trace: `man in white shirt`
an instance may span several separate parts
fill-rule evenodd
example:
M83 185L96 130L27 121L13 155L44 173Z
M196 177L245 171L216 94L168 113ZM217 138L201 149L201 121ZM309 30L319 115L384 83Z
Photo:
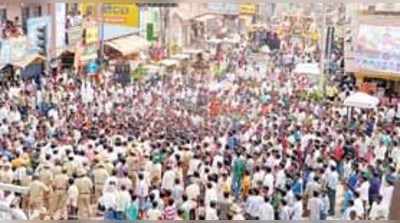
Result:
M205 201L206 207L211 206L209 205L213 202L216 202L218 197L218 193L215 187L210 181L209 183L208 181L207 186L205 193Z
M310 212L310 220L320 220L320 216L321 212L322 203L321 199L319 195L319 192L315 191L313 192L313 196L308 202L307 208Z
M264 176L265 176L265 172L258 166L256 166L255 169L255 173L253 174L252 183L252 187L257 187L259 182L263 182Z
M343 215L343 219L346 220L352 220L352 215L355 215L356 217L356 219L358 219L357 217L357 213L356 209L354 205L354 201L352 200L350 200L349 203L349 205L345 211Z
M152 208L147 211L147 220L156 221L161 220L162 214L162 213L158 208L157 209L158 205L157 201L153 201L152 206Z
M117 171L115 169L112 171L112 175L108 177L104 185L103 193L108 190L109 191L113 191L111 190L115 191L119 188L117 188L118 180L117 175Z
M285 200L282 200L280 209L279 214L279 220L285 221L290 220L291 209Z
M381 186L380 190L380 194L382 197L382 205L389 209L392 201L393 192L394 190L394 185L392 180L387 179L385 180L386 182Z
M303 217L303 203L301 195L296 195L296 200L293 206L292 211L291 220L301 220Z
M274 183L274 177L272 173L272 169L270 167L266 167L266 174L263 181L263 186L267 186L269 188L268 195L271 195L273 193Z
M389 212L389 208L382 202L382 196L378 196L377 200L373 202L370 212L369 216L369 220L387 220Z
M246 207L245 209L247 214L251 216L253 219L260 216L260 206L264 201L264 199L260 196L259 192L254 189L252 189L251 188L249 197L247 199L246 203Z
M135 192L136 196L138 196L140 203L144 201L145 197L147 197L147 196L149 192L149 186L144 178L144 177L143 173L139 173L138 176L139 181Z
M113 187L108 187L103 194L101 198L100 196L99 203L103 206L104 210L108 210L113 209L111 210L116 210L117 206L117 194Z
M185 193L186 193L190 201L191 200L197 200L200 195L200 188L197 183L191 183L190 185L186 187Z
M171 167L167 166L167 168L163 175L161 187L162 189L166 189L172 191L172 189L173 189L176 176L175 170L174 172Z
M283 163L280 163L278 172L276 174L276 179L275 184L276 188L278 188L283 189L286 183L286 175L284 167L285 169L285 167Z
M206 207L205 220L219 220L217 213L216 207L216 203L215 201L211 201L209 207Z
M364 204L364 208L365 206L366 208L369 203L369 190L370 184L367 178L365 177L366 176L362 177L362 182L358 191L360 195L360 197Z
M259 220L275 220L275 217L274 210L271 204L270 205L270 200L268 196L265 196L264 198L264 202L260 205L259 210Z
M361 200L360 195L358 192L354 192L354 206L357 213L358 214L356 215L362 219L364 219L364 213L365 213L363 201Z
M330 208L329 211L329 215L331 216L335 215L336 197L336 189L338 185L339 181L339 175L337 171L335 166L331 166L330 169L330 170L327 175L327 187L329 200L329 204Z
M131 202L131 196L129 192L125 186L123 185L122 184L120 192L119 190L116 197L116 208L117 214L121 215L122 216L124 212L128 207ZM122 218L117 218L120 219Z

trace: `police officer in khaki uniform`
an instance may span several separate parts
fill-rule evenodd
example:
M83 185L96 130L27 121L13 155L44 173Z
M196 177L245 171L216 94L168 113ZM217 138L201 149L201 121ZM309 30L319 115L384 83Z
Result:
M52 170L49 165L44 165L43 169L40 171L39 176L39 180L49 187L49 189L48 193L45 194L44 205L47 210L50 210L51 202L53 195L53 191L51 185L53 185L53 174Z
M107 171L109 175L111 175L114 169L114 166L111 161L107 159L106 161L105 159L104 166Z
M29 187L28 193L29 195L29 209L32 211L43 207L46 193L49 191L49 187L45 185L42 181L39 180L39 176L38 175L34 175L33 178L33 180Z
M74 161L74 157L73 155L69 155L68 157L68 161L65 162L64 167L67 171L67 172L68 177L73 177L73 176L76 172L77 168L75 163Z
M85 171L81 168L82 169L78 169L77 174L78 178L74 181L77 187L79 192L78 201L78 215L80 219L86 217L90 217L92 212L91 207L91 198L93 186L93 184L89 177L87 176L86 175Z
M94 186L95 192L94 200L97 201L101 195L106 181L109 176L109 174L105 167L103 163L98 163L93 171Z
M182 156L182 162L183 175L184 179L187 175L187 173L189 169L189 165L191 158L192 160L192 155L188 147L184 147L183 149Z
M136 187L137 177L137 173L140 168L141 164L140 156L140 152L135 148L132 148L128 150L129 154L126 160L126 161L128 168L128 177L131 179L133 187L134 188Z
M67 170L63 169L60 173L56 174L54 178L54 200L51 213L55 216L61 216L62 219L66 219L66 208L67 190L68 186L69 178L67 174Z
M25 187L29 187L29 186L32 182L32 176L28 174L25 174L25 175L21 177L20 184L21 186ZM22 200L22 209L24 210L28 210L29 208L29 195L23 195Z

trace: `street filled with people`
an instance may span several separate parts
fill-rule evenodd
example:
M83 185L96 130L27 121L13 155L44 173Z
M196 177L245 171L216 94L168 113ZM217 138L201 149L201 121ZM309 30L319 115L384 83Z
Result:
M196 55L194 64L224 63L229 65L225 72L215 75L207 65L197 69L174 69L164 73L157 73L126 85L116 82L112 70L105 70L98 81L64 70L43 76L39 79L17 80L2 84L0 94L0 182L4 185L14 185L25 190L1 190L1 207L10 210L1 214L1 219L54 219L159 220L319 220L333 219L354 220L384 220L388 218L395 183L398 179L400 163L400 110L398 105L382 105L375 109L349 109L343 105L343 100L357 90L356 86L328 76L326 83L330 91L328 97L312 98L305 90L319 84L292 72L298 63L320 60L320 49L311 50L294 42L292 38L279 39L277 34L271 31L266 41L271 51L262 56L264 62L255 59L253 39L244 38L228 50L217 45L216 55L204 59L202 53ZM341 57L339 46L336 57Z

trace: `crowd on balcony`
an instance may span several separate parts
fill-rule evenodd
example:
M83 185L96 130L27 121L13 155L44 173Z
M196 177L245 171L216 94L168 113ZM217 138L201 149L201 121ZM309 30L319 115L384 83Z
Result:
M19 23L19 19L17 16L13 21L11 20L5 20L0 22L0 39L7 39L15 37L19 37L19 36L23 35L23 33L20 26L18 25Z

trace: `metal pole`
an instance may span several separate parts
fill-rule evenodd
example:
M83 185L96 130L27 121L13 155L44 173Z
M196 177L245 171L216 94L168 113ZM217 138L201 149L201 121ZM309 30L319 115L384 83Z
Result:
M100 35L100 59L101 63L103 63L104 55L104 24L105 26L104 22L105 18L104 20L104 11L103 9L104 3L100 3L101 22L100 31L101 32Z
M322 7L323 19L321 41L321 55L320 62L321 70L322 74L321 75L323 79L323 90L324 94L326 90L326 82L327 76L325 70L325 51L327 46L326 45L327 32L326 31L327 22L326 13L326 5L325 1L322 1Z

